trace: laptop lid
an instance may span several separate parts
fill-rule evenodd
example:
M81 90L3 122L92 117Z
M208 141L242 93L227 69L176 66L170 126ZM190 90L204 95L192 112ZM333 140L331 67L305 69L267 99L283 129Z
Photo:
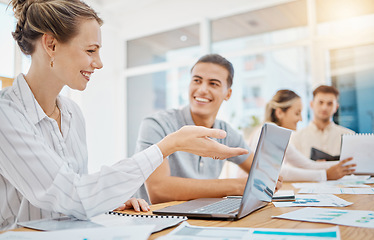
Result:
M269 123L265 123L262 128L253 160L250 172L249 172L246 185L241 200L239 209L237 212L228 214L216 213L212 213L208 214L204 213L196 213L195 209L220 201L225 198L202 198L193 200L180 204L153 211L155 214L178 215L182 215L190 217L207 218L212 219L216 218L221 219L239 219L264 206L271 201L279 175L280 170L291 133L291 130L279 127L277 125Z
M265 123L262 128L254 156L251 168L248 177L237 218L241 218L258 209L264 206L269 202L271 202L279 175L286 149L287 148L292 131L270 123Z

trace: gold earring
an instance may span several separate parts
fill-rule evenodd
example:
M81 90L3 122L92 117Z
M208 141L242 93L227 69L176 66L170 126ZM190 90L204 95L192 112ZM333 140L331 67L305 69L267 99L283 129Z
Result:
M54 59L52 58L50 62L50 65L52 69L54 65Z

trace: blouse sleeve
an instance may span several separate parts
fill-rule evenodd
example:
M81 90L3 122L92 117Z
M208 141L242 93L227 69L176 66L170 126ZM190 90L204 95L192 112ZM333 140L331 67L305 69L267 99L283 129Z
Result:
M280 174L283 178L284 181L327 181L326 170L309 169L299 168L286 163L284 163L281 169Z
M42 136L36 134L36 128L18 107L12 101L0 100L0 174L5 178L32 204L36 207L73 216L79 219L85 219L115 208L121 205L132 196L145 180L161 163L163 158L160 150L156 145L136 154L130 158L120 161L112 166L103 166L98 173L78 175L68 164L73 160L60 157L46 142Z
M286 162L296 167L308 169L327 169L336 164L336 162L332 161L318 162L307 158L302 154L291 144L289 144L287 148L285 158L285 162Z
M337 163L331 162L317 162L309 159L304 156L291 144L289 144L286 151L284 162L281 169L280 175L283 177L284 181L326 181L327 178L326 173L326 169ZM252 135L252 139L250 141L250 148L256 148L257 143L261 130L259 127Z

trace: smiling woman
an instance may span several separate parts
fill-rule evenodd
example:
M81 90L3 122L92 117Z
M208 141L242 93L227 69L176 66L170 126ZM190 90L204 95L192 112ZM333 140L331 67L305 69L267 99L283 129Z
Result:
M245 149L227 147L212 140L212 138L223 138L227 135L224 131L197 127L185 127L171 134L149 148L129 158L122 160L111 166L103 166L98 173L88 174L88 156L87 152L85 123L81 110L73 101L59 94L64 85L77 90L84 90L94 71L103 67L99 53L101 46L101 20L93 9L79 0L45 0L41 1L23 0L12 0L11 4L18 22L13 36L24 54L31 56L31 65L27 74L21 74L17 76L12 86L0 92L0 194L3 198L0 204L0 230L14 228L18 221L24 221L68 215L82 220L116 208L122 209L133 206L136 211L148 211L149 207L145 200L130 198L151 173L160 165L164 158L176 151L184 151L208 157L216 156L220 159L248 153Z

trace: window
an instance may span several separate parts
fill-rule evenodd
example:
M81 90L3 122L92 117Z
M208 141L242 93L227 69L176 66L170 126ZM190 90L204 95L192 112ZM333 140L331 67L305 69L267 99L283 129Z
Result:
M15 42L11 34L15 28L15 20L13 16L12 8L7 8L7 4L0 3L0 50L1 54L0 61L0 76L5 77L14 78L15 47Z
M139 93L144 88L150 88L150 98L141 98L128 92L128 104L140 100L149 109L130 121L135 110L128 107L128 139L128 143L135 143L139 124L142 118L162 108L172 108L182 106L188 103L188 89L190 68L200 56L207 54L201 49L208 49L225 57L233 63L235 70L232 97L228 102L224 102L217 117L227 121L234 127L247 133L250 128L263 120L265 103L274 95L277 90L286 88L293 90L301 96L304 105L303 122L297 127L303 127L311 120L309 105L313 88L321 84L333 84L341 90L340 104L341 109L334 118L335 121L358 132L372 132L374 115L372 108L364 108L363 103L374 101L366 91L373 91L370 76L374 75L372 66L374 39L374 2L370 0L295 0L272 6L213 19L204 19L201 23L128 41L127 67L125 73L130 91ZM191 43L181 42L182 39L193 39ZM200 25L204 25L204 32L199 33ZM134 146L129 146L128 154L132 153Z
M188 93L187 91L190 78L189 74L190 68L193 63L190 59L195 59L200 56L199 35L199 28L197 24L179 29L165 32L133 40L127 41L127 64L129 68L126 72L127 76L127 112L129 113L127 119L127 129L128 155L134 154L136 141L140 124L143 119L153 113L160 110L179 107L188 104ZM164 65L156 68L149 73L143 74L148 71L146 65L155 64L163 63ZM139 74L130 72L135 69Z
M372 60L374 57L374 44L331 50L330 52L331 66L332 84L339 89L340 93L339 110L334 117L334 121L357 132L364 133L374 133L374 108L373 104L367 104L374 102L374 64Z
M289 48L265 52L253 55L246 55L229 59L235 67L235 75L232 87L233 91L231 99L223 104L219 113L218 117L225 120L238 129L244 130L247 133L258 124L262 123L264 119L264 112L266 104L279 89L290 89L299 94L304 102L304 109L308 104L309 98L308 93L310 89L309 65L307 60L309 59L308 52L306 47L293 47ZM303 118L307 119L307 111L303 111Z
M136 142L141 121L146 117L160 110L174 108L178 108L187 104L188 104L188 86L190 82L190 66L182 66L169 69L168 71L163 71L131 77L128 78L127 83L127 112L131 114L128 115L127 127L128 131L128 151L129 155L134 154Z

